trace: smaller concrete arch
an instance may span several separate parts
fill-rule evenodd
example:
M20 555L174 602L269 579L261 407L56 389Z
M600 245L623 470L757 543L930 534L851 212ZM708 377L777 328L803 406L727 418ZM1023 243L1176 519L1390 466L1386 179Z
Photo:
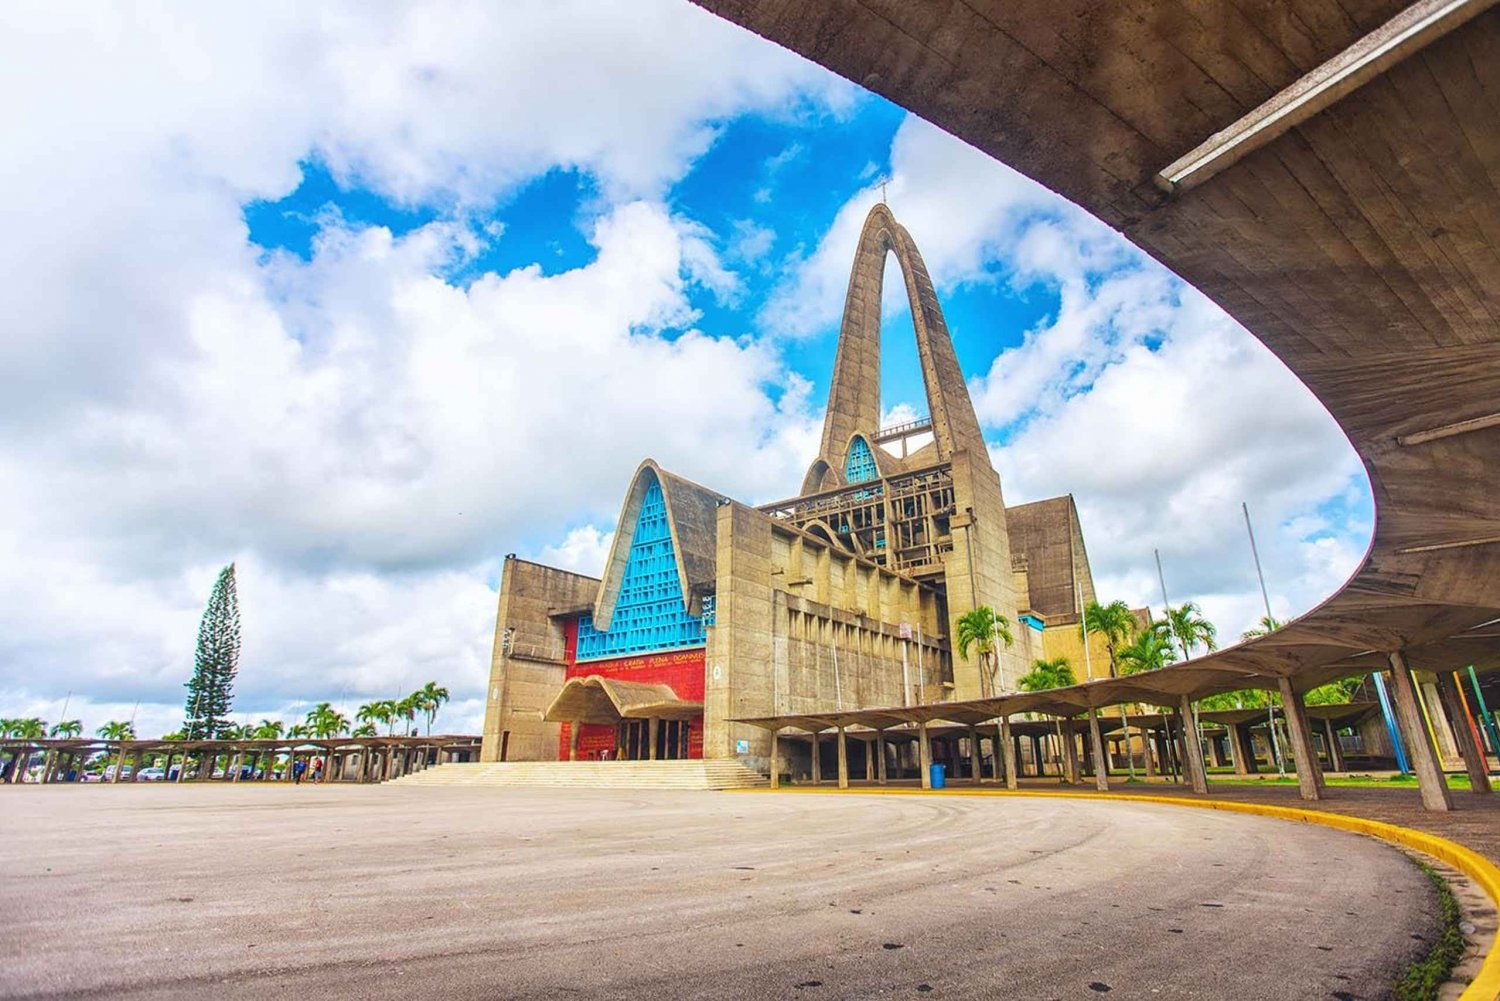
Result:
M825 459L818 457L810 466L804 478L801 493L806 495L834 489L842 484L842 479L836 475Z

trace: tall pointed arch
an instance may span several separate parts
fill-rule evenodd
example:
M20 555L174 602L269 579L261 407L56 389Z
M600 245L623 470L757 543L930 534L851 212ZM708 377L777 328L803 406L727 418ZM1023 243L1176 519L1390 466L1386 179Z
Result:
M906 287L939 462L951 460L956 451L967 450L988 466L984 441L931 279L913 240L883 202L870 210L859 239L848 286L819 458L833 469L845 469L847 445L856 433L871 435L879 430L881 365L881 301L886 254L895 255Z

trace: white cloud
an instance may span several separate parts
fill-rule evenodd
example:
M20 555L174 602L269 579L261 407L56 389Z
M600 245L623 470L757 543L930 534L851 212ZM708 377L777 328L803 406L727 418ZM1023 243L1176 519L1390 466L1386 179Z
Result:
M464 701L482 693L494 612L493 578L499 553L567 518L611 518L645 441L664 464L753 500L796 483L817 439L805 386L767 345L697 334L687 292L695 284L730 302L739 290L705 229L664 209L660 198L732 117L750 112L784 117L842 111L854 97L848 84L687 4L449 3L396 6L274 4L239 8L156 7L85 11L36 3L0 10L0 78L15 98L0 107L9 158L0 204L7 335L0 342L0 705L30 705L69 685L113 714L142 698L144 719L172 716L212 571L239 558L247 629L238 708L274 715L318 698L382 696L436 677ZM472 215L532 176L556 167L584 170L602 191L590 237L599 253L589 266L548 276L533 267L457 285L442 277L508 232ZM241 205L292 191L309 156L390 199L438 205L444 218L400 237L324 214L311 261L262 252L248 241Z
M543 563L590 576L601 577L615 534L614 530L604 531L593 525L587 525L570 530L561 543L544 547L538 559Z
M1002 251L1015 244L1022 224L1032 213L1045 210L1078 213L1040 186L918 118L908 117L898 130L892 144L887 199L895 215L916 238L924 261L936 284L949 289L964 281L989 280L988 270ZM849 278L849 268L866 215L880 197L879 183L873 183L846 202L817 246L791 262L792 278L774 295L760 316L761 327L776 335L802 337L820 332L839 321ZM904 287L888 281L884 290L889 308L904 300Z

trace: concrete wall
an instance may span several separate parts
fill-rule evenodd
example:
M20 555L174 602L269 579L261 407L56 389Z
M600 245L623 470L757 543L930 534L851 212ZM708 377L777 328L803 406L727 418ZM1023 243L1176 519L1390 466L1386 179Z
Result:
M766 768L770 741L763 730L727 722L728 718L762 716L942 701L953 697L952 668L945 635L946 617L935 591L877 566L844 554L753 509L736 504L719 508L717 622L709 631L705 704L705 757L742 757L754 767ZM901 637L903 623L910 625L911 639ZM747 743L748 753L737 750L739 741Z
M947 587L949 621L946 628L949 636L956 636L958 618L976 606L989 606L1016 623L1018 607L1006 521L1006 513L999 478L984 455L976 460L966 451L955 453L952 466L956 512L951 522L954 549L944 559L944 577ZM955 698L961 701L993 695L988 680L982 680L977 655L968 659L954 658ZM1031 668L1023 651L1013 647L1001 651L999 690L1014 690L1016 680Z
M508 556L502 574L481 754L481 761L500 761L503 744L506 760L556 760L561 725L542 721L541 714L563 685L566 667L563 628L549 616L554 611L591 604L597 595L600 580ZM512 630L506 651L505 630Z

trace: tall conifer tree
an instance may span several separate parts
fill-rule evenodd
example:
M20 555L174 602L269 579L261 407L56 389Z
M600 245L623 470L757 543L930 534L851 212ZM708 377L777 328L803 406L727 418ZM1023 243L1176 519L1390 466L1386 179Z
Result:
M194 674L187 684L186 721L183 731L184 738L191 740L224 737L230 724L233 682L236 674L240 647L240 627L234 563L221 570L213 589L199 627Z

